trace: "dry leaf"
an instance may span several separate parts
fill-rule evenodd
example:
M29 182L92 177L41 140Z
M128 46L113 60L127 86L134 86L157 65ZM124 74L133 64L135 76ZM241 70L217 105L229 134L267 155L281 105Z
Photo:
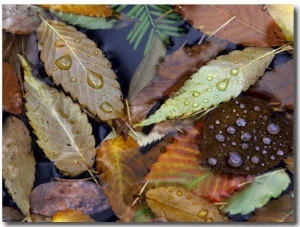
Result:
M45 183L40 185L34 188L30 196L30 201L31 209L33 213L42 215L47 216L53 216L56 212L61 211L68 209L76 209L90 215L97 213L109 208L110 206L103 192L103 189L94 183L87 181L60 181L56 182Z
M146 200L153 213L159 218L164 218L170 222L226 222L227 218L222 214L219 211L216 205L210 203L206 200L204 198L195 196L193 193L181 187L169 186L171 187L162 187L148 190L146 194Z
M22 221L25 217L21 212L21 211L12 207L10 207L4 206L2 209L2 222L18 222Z
M20 209L25 216L30 216L29 209L30 209L29 198L30 193L34 183L35 177L35 165L36 163L32 152L31 143L32 141L28 130L22 121L15 117L8 117L5 121L3 127L2 158L2 173L5 180L5 185L12 197L14 201Z
M17 34L28 34L34 32L40 23L41 21L38 15L39 15L46 19L50 18L48 14L45 11L45 10L39 7L32 5L19 5L9 4L6 4L2 5L2 26L5 31Z
M4 110L17 115L21 114L23 109L23 103L21 90L18 78L16 74L15 73L13 66L7 62L3 62L2 69L3 70L2 77L3 77L2 82L2 89L3 87L2 93L3 101L2 105Z
M102 142L97 150L97 156L96 160L97 170L100 174L101 179L104 181L104 191L108 198L113 210L119 218L133 202L135 193L138 193L138 187L147 171L144 165L141 152L140 154L138 143L129 136L125 142L121 136L119 136L114 139L109 139Z
M121 98L120 86L116 79L116 75L111 68L111 63L104 57L104 53L100 50L92 40L88 39L86 35L78 31L73 26L68 26L64 23L56 21L46 21L44 20L38 28L37 31L39 43L39 48L41 51L41 59L45 64L45 68L48 75L52 76L56 85L62 85L65 91L70 93L74 100L78 100L82 107L86 107L93 115L97 115L102 121L106 121L109 125L113 125L113 119L117 118L124 120L123 105Z
M97 222L93 219L88 215L78 210L72 209L67 209L65 210L56 212L53 216L52 222Z
M206 34L210 35L217 31L214 35L219 38L227 40L231 42L248 46L278 46L283 45L286 41L285 37L280 28L269 14L259 5L181 5L177 7L180 13L183 14L183 18L191 23L195 28L200 30ZM231 20L225 27L218 31L217 30L227 22ZM236 17L233 20L232 17Z

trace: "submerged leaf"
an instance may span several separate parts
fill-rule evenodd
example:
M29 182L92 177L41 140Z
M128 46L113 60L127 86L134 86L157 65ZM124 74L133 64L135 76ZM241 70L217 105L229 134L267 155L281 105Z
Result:
M58 181L56 182L44 183L34 188L30 196L30 200L31 208L33 213L42 215L47 216L53 216L56 212L61 211L68 209L75 209L83 212L90 215L97 213L109 208L110 206L103 192L103 189L94 183L87 181Z
M148 190L146 194L146 199L147 203L157 218L164 218L170 222L226 222L227 218L219 212L217 206L209 202L203 198L195 196L193 193L181 187L169 186L171 187L162 187Z
M78 210L72 209L67 209L65 210L56 212L53 216L52 222L97 222L93 219L88 215Z
M94 42L87 38L85 34L77 31L74 27L68 26L64 23L48 20L50 21L43 21L37 30L39 45L41 52L41 59L45 64L45 68L48 75L53 77L55 84L59 85L61 84L65 91L70 93L74 100L78 100L82 107L86 107L93 115L97 115L102 121L106 121L110 125L112 125L112 119L117 118L124 119L123 104L121 100L121 95L120 86L116 79L116 75L111 68L111 63L104 57L104 53L98 48Z
M26 217L30 215L29 208L30 210L29 197L34 183L35 177L35 166L36 162L34 158L31 146L31 138L28 130L22 121L15 117L8 117L3 125L2 162L2 173L5 180L5 184L14 201L21 210Z
M203 111L222 102L227 101L238 96L241 92L246 90L262 76L266 68L271 62L275 54L275 50L268 48L249 47L244 49L243 51L237 50L232 52L228 55L224 55L220 56L216 59L211 61L201 68L197 72L192 75L190 79L186 81L184 85L173 97L168 99L156 112L147 119L135 125L136 126L144 126L170 119L188 117L196 112Z
M238 192L232 197L223 202L229 203L221 210L225 213L229 212L232 215L240 213L242 215L247 214L251 212L257 208L263 207L272 198L276 198L287 188L291 181L288 175L283 168L275 171L268 172L263 175L257 176L253 182L244 189L242 191Z
M93 164L95 156L95 140L92 134L92 128L87 118L86 114L82 113L78 104L73 103L70 97L65 96L63 93L59 93L55 88L51 88L45 83L33 77L30 67L24 58L20 57L24 69L25 79L24 85L26 92L26 103L25 105L27 112L26 114L30 121L29 122L38 138L37 143L41 147L48 158L54 162L55 166L68 175L76 175L91 168Z

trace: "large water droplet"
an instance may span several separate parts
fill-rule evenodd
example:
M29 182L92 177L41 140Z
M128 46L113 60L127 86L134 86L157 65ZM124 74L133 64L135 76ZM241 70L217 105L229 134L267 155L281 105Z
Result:
M219 133L215 135L216 140L219 142L224 142L225 140L225 136L223 134Z
M55 63L58 68L62 70L66 70L70 69L70 68L72 65L72 59L69 53L66 54L56 60Z
M234 68L230 70L230 74L236 76L234 75L238 75L240 70L238 68Z
M208 164L213 166L217 164L217 159L212 157L211 157L209 158L208 159Z
M113 113L112 112L113 110L112 105L107 102L105 102L100 105L100 109L107 114Z
M192 94L194 98L196 98L200 96L200 93L198 91L194 91L193 94Z
M87 82L92 88L99 89L104 85L103 77L101 75L90 70L88 70L87 78Z
M279 133L280 131L280 126L274 123L270 123L269 125L268 123L267 130L270 134L271 134L275 135Z
M203 209L199 211L197 215L199 217L205 219L203 218L207 217L208 213L209 213L207 209Z
M223 80L216 85L217 89L221 91L225 91L227 88L230 80L231 79L227 78Z
M227 128L227 132L230 134L234 134L236 131L236 129L232 126L230 126Z
M241 147L242 145L242 149L244 149L244 150L249 148L249 144L247 143L242 143Z
M214 78L211 76L207 76L207 80L210 81Z
M241 139L242 141L247 142L251 140L252 136L250 133L244 132L243 134L242 132Z
M241 166L243 162L242 157L236 152L229 152L229 157L227 162L229 166L236 168L237 167Z
M182 191L181 190L177 190L176 192L177 196L182 196Z
M64 40L60 39L59 39L55 42L55 46L60 48L65 46L66 44Z
M252 155L251 162L256 164L257 163L259 162L259 157L255 155L253 157Z
M236 124L239 126L245 126L246 124L246 120L243 118L239 118L236 120Z
M277 153L277 155L281 156L285 153L281 150L278 150Z
M264 137L263 139L263 143L266 144L270 144L271 142L271 138L267 137Z

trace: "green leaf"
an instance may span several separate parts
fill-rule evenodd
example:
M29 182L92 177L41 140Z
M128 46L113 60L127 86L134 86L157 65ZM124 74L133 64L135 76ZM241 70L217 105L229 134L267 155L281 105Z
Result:
M219 103L227 101L238 96L241 92L246 90L257 81L259 77L263 75L265 70L269 65L275 55L275 50L268 48L249 47L244 49L243 51L237 50L232 52L228 55L219 56L217 59L211 61L205 66L201 68L195 73L185 83L174 96L169 99L151 116L147 119L135 125L136 126L144 126L163 121L167 119L182 118L190 116L201 111L204 112L210 107L218 105Z
M251 212L256 208L262 207L272 198L276 198L287 188L290 183L290 179L288 175L285 171L285 169L281 169L272 171L260 176L257 176L254 181L254 182L241 191L236 193L233 197L223 202L229 203L221 210L225 213L229 212L232 215L240 213L242 215L247 214Z

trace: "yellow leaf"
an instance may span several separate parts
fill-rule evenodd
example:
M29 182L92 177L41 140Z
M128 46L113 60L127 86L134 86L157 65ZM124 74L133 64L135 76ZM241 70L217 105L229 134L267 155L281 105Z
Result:
M52 222L96 222L95 220L90 217L90 216L80 211L72 209L67 209L67 210L56 212L53 216Z

